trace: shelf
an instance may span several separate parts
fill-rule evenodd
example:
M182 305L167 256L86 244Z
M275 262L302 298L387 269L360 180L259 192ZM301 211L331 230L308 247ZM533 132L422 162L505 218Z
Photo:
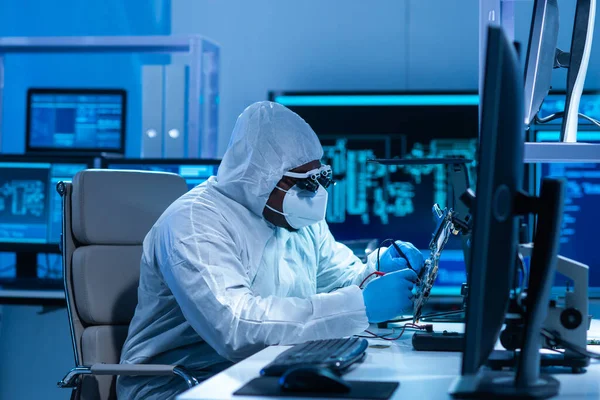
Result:
M473 160L456 157L452 157L448 158L408 158L386 159L370 159L366 162L371 162L378 163L384 165L446 165L467 164L472 162Z
M571 143L557 142L555 143L525 143L524 160L527 163L600 163L600 143Z
M164 53L183 52L189 52L193 45L203 40L201 36L174 37L168 36L78 36L71 37L6 37L0 38L0 53L6 54L15 53L85 53L118 52Z
M66 303L64 290L34 290L4 289L0 289L0 304L15 305L35 305L58 306L65 306Z

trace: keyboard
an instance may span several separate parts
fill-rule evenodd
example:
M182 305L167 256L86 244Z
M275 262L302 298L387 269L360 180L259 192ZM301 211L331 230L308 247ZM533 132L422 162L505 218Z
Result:
M355 337L351 338L323 340L311 341L296 345L280 354L277 358L261 370L261 376L280 376L291 368L302 365L312 365L320 367L328 368L339 373L354 363L362 359L368 346L368 340Z

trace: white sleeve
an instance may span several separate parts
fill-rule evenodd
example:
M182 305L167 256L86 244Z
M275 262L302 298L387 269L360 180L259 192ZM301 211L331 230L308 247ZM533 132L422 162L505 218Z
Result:
M321 222L316 230L315 228L318 244L318 258L317 291L321 293L328 293L337 289L346 287L352 285L360 285L363 280L371 273L375 271L375 264L376 258L371 254L366 264L361 261L348 247L341 243L337 242L334 238L325 222Z
M186 319L199 335L222 356L233 361L242 359L269 345L280 345L293 344L311 340L335 338L358 334L369 327L361 290L353 286L328 294L317 294L308 298L259 297L252 292L249 280L233 240L214 227L206 225L201 235L194 235L175 244L168 262L161 263L160 268L167 284L177 301Z

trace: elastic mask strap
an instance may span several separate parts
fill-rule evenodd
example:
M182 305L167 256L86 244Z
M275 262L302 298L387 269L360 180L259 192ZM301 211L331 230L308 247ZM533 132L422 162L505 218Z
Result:
M265 207L278 214L285 216L290 215L286 213L284 213L275 209L271 207L267 204L266 203Z
M278 186L275 186L275 188L285 193L288 193L288 190L286 190Z

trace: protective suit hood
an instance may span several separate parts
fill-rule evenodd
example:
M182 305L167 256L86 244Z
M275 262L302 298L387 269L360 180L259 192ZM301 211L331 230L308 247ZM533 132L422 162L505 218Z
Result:
M244 206L262 218L263 210L270 194L285 172L314 160L320 160L323 155L322 147L312 128L296 113L277 103L265 101L255 103L244 110L237 120L228 146L218 171L216 187L221 193Z

